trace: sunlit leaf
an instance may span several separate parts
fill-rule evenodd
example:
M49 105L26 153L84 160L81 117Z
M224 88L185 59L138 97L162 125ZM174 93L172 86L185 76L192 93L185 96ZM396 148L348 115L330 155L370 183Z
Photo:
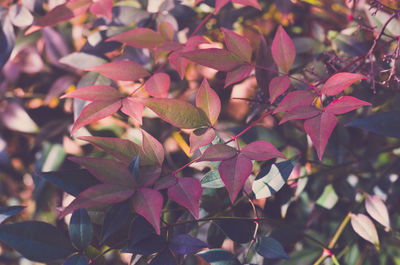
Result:
M198 161L221 161L225 160L230 159L237 155L237 150L225 144L216 144L211 146L206 149L201 157Z
M17 4L13 4L9 9L8 14L12 23L16 26L19 27L23 27L31 25L34 19L34 18L30 12L25 6Z
M336 99L329 104L324 110L333 114L341 114L349 112L358 108L362 106L369 106L372 104L371 103L357 99L357 98L349 96L343 96L341 97Z
M237 67L241 65L242 63L234 58L231 52L222 49L214 48L210 48L208 49L201 49L182 53L183 57L201 65L205 66L221 71L230 71Z
M296 56L296 52L295 47L293 42L282 26L279 26L274 38L271 48L272 54L273 59L280 69L287 73L289 72L292 66Z
M71 67L79 69L84 70L88 68L97 66L105 64L107 61L101 57L92 54L81 52L73 52L62 57L59 61L59 63L67 65Z
M270 237L263 237L257 239L255 245L255 249L257 253L264 257L268 259L289 259L289 257L284 250L281 244L276 240Z
M313 106L298 106L289 110L286 114L280 121L279 123L280 125L288 121L298 119L307 119L316 116L321 113L321 110Z
M33 133L38 132L39 129L35 122L31 119L23 107L16 102L11 101L7 102L5 106L0 113L0 120L4 126L11 130L27 133Z
M336 204L339 199L338 195L336 193L332 184L328 184L324 189L321 195L316 202L316 204L320 206L329 210L333 208Z
M214 125L217 120L221 110L221 102L218 95L217 94L210 86L207 80L203 78L203 80L202 84L201 84L196 97L196 106L202 110L204 111L204 112L207 116L212 126L213 125Z
M164 38L162 37L160 33L154 31L148 28L136 28L130 31L118 34L108 39L108 41L116 41L121 42L130 46L138 48L154 48L160 45L164 42Z
M221 179L219 174L218 170L213 170L205 174L201 180L201 184L203 188L220 188L224 187L224 184Z
M230 51L236 55L244 61L250 63L251 61L252 49L250 44L248 40L242 36L232 31L225 28L221 28L222 31L224 35L225 43L229 51Z
M389 215L387 207L384 202L375 195L371 195L367 194L366 197L365 206L368 213L372 218L384 226L388 228L390 228L390 222Z
M5 207L0 207L0 224L4 222L5 220L14 215L18 213L26 207L24 206L3 206Z
M77 248L77 249L82 251L86 249L90 244L92 240L93 232L93 227L89 215L85 209L78 209L73 212L70 221L69 232L70 238L72 242Z
M210 144L215 138L216 134L214 129L212 128L208 128L204 127L206 128L200 128L193 131L190 135L190 153L192 153L201 147Z
M378 248L379 248L379 240L377 232L375 227L373 223L366 215L362 214L351 214L351 224L355 232L360 236L373 244Z
M127 115L131 117L135 120L141 125L142 123L142 119L143 109L144 107L142 103L141 103L133 97L127 97L123 99L122 100L122 106L121 111Z
M197 251L201 249L209 247L208 246L208 245L200 240L190 235L186 234L181 234L173 237L169 242L169 246L175 253L180 254L189 254Z
M255 141L243 147L240 153L250 159L259 161L272 159L273 158L282 158L286 159L286 156L284 155L275 148L271 143L264 141Z
M138 189L133 198L133 206L136 212L141 215L150 223L151 223L157 233L160 234L160 219L163 203L163 198L161 194L156 190L146 188Z
M291 82L289 77L286 75L281 76L275 77L270 81L269 86L270 102L273 103L277 97L284 93L289 87Z
M307 90L297 90L287 94L277 107L273 112L274 114L283 111L287 111L295 107L302 106L308 106L312 104L316 96L311 92Z
M105 17L110 21L112 21L112 13L113 1L111 0L95 0L97 1L93 1L92 5L90 7L90 12L97 15L97 16L101 16Z
M172 200L183 206L189 210L195 218L199 218L199 208L200 200L202 193L202 189L200 181L194 178L184 177L186 178L179 178L176 184L168 188L168 197Z
M348 73L342 72L344 73L339 73L335 74L329 78L323 86L321 90L322 93L329 96L333 96L338 94L351 85L355 82L363 79L367 79L367 77L363 75L354 73Z
M141 128L142 136L142 147L145 155L151 160L155 162L161 167L164 160L164 149L162 144L156 139L148 133L142 129Z
M110 86L104 85L91 85L93 86L89 86L75 90L69 93L62 96L61 98L77 98L90 101L115 100L122 97L122 95L114 88Z
M138 63L133 61L123 60L125 61L117 61L87 68L85 70L98 72L114 80L129 81L135 81L141 78L148 77L150 74L144 67Z
M162 73L158 73L154 74L145 82L144 87L147 93L154 97L166 98L167 96L170 85L170 78L168 74Z

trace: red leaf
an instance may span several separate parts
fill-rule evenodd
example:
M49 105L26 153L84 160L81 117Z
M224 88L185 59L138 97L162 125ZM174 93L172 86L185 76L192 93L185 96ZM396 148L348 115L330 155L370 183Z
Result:
M168 189L168 197L172 200L183 206L189 210L196 219L200 218L199 217L199 208L200 200L202 193L201 182L197 179L184 177L186 178L178 178L178 182L173 186Z
M367 79L367 77L363 75L359 74L349 73L337 73L329 78L323 86L321 90L322 93L329 96L333 96L338 94L351 85L355 82L362 79Z
M284 72L288 73L292 66L296 56L296 52L295 47L291 39L285 31L282 26L279 26L274 38L271 49L273 58L278 67L284 71Z
M245 64L227 73L225 83L224 88L228 87L228 86L241 81L249 76L253 68L251 65Z
M216 144L207 148L204 152L201 157L198 161L221 161L233 158L237 155L237 150L225 144Z
M201 128L194 130L190 135L190 153L192 153L201 147L209 144L213 141L216 135L216 134L213 128Z
M225 185L228 191L231 202L233 203L240 191L244 185L247 179L250 175L252 170L252 163L250 159L240 153L239 155L227 160L222 161L219 165L218 170L220 174L221 178Z
M85 87L84 87L71 92L60 97L63 98L77 98L90 101L100 101L115 100L122 97L122 95L113 87L105 85L93 85Z
M281 102L278 107L274 110L274 114L282 111L286 111L298 106L308 106L312 104L315 98L315 94L307 90L299 90L292 92L288 93L285 97Z
M196 97L196 106L200 109L202 109L207 116L212 126L213 125L214 125L217 120L220 113L221 107L221 103L219 97L215 91L211 88L207 80L204 77L202 84L201 84Z
M133 198L133 207L136 212L144 217L155 229L158 234L160 234L160 219L163 203L163 198L161 194L157 191L152 189L144 188L140 188L135 194Z
M157 73L153 75L145 82L144 87L147 93L154 97L166 98L167 96L170 85L170 78L168 74L162 73Z
M93 71L98 72L114 80L129 81L135 81L142 78L149 76L149 72L138 63L131 61L117 61L108 63L101 65L92 67L85 69L88 71Z
M161 22L158 27L158 30L163 38L168 41L173 41L175 32L174 28L171 23L167 22L163 21L165 22Z
M121 100L118 99L116 102L115 99L108 101L95 101L87 105L81 112L79 116L75 122L71 131L72 136L77 130L86 125L93 122L104 118L109 116L113 114L119 110L121 106Z
M337 117L332 114L328 112L323 112L322 114L315 117L304 122L304 128L306 132L310 137L317 152L319 159L321 160L327 143L330 136L337 123Z
M321 113L321 110L320 110L313 106L298 106L293 108L282 118L282 119L279 124L280 125L290 120L299 119L306 119L311 118Z
M369 106L372 104L371 103L357 99L357 98L349 96L343 96L341 97L336 99L329 104L324 110L333 114L341 114L349 112L358 108L362 106Z
M221 9L222 8L230 1L228 0L216 0L214 13L217 14L218 14Z
M180 50L172 52L168 58L171 65L178 73L182 80L183 80L189 60L185 58L182 57L183 52Z
M210 125L208 119L204 112L200 109L195 107L189 103L185 101L177 99L146 98L148 99L139 99L143 104L152 110L162 119L176 127L181 128L188 129L192 129L206 126Z
M106 17L109 21L112 21L112 14L113 0L96 0L95 2L94 0L90 8L90 11L98 16L102 16Z
M232 0L233 3L241 4L246 6L250 6L255 8L259 10L261 10L261 8L257 0Z
M291 82L290 78L287 75L275 77L269 82L269 88L270 102L273 103L277 97L284 93L289 87L291 83Z
M90 187L78 195L64 210L60 216L60 219L67 215L75 210L83 208L102 205L120 202L125 200L132 196L135 192L135 190L129 187L121 185L109 184L101 184Z
M122 112L136 120L141 126L142 124L142 117L143 109L144 107L142 103L138 102L135 98L131 97L127 97L122 100L122 106L121 110Z
M185 48L192 48L197 46L201 44L207 43L211 43L203 36L191 36L187 41L185 45Z
M203 49L186 52L182 53L182 56L196 63L221 71L230 71L239 66L242 63L238 61L233 57L231 52L222 49L214 48L210 48L208 49Z
M274 158L278 158L278 157L286 159L286 156L284 155L275 148L271 143L264 141L255 141L245 146L240 152L243 155L252 160L262 161L263 160L268 160Z
M138 48L155 48L161 45L165 41L161 34L152 30L148 28L135 28L135 29L122 33L116 35L108 39L108 41L116 41L121 42L130 46Z
M109 137L84 136L78 137L78 139L90 142L90 143L106 152L108 154L120 160L126 165L130 163L135 156L139 155L141 150L140 146L136 144L129 140L117 138ZM142 161L139 162L142 164Z
M144 154L151 160L157 163L161 167L164 159L164 149L162 144L156 139L148 133L142 129L141 128L142 136L142 146Z
M230 51L246 62L249 63L251 62L252 49L250 44L248 40L242 36L230 30L223 28L221 28L222 32L224 33L224 37L226 45L229 51Z

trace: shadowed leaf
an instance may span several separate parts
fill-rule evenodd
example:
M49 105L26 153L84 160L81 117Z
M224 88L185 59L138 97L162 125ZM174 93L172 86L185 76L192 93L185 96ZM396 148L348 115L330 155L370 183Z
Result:
M285 31L282 26L279 26L274 38L271 48L272 54L273 59L280 69L282 69L285 73L289 72L292 66L296 56L296 52L294 44L291 39Z
M178 182L174 185L168 188L168 197L172 200L183 206L188 209L195 218L199 218L199 208L200 200L202 193L202 189L200 181L194 178L189 178L178 178Z
M86 249L90 244L92 240L93 232L93 227L89 215L85 209L79 209L74 211L70 220L69 232L70 238L72 242L77 248L77 249L82 251Z
M284 250L281 244L276 240L270 237L261 237L263 238L258 238L256 241L255 248L256 252L262 256L268 259L289 259L289 257Z
M298 106L289 110L279 123L279 125L280 125L288 121L298 119L307 119L316 116L321 113L321 110L313 106Z
M289 77L286 75L281 76L275 77L270 81L269 86L270 102L273 103L277 97L284 93L289 87L291 82Z
M63 265L89 265L87 258L82 254L76 254L72 256L71 256L67 259Z
M3 206L5 207L0 207L0 224L4 222L5 220L14 215L18 213L26 207L24 206Z
M206 260L209 264L214 265L241 265L241 264L234 255L230 252L226 250L222 249L210 249L212 250L207 250L196 254Z
M346 126L356 127L362 129L381 135L389 137L395 137L400 138L400 111L389 112L377 113L366 117L362 119L356 120L346 124Z
M163 198L161 194L156 190L146 188L138 189L133 198L133 206L136 212L141 215L150 223L151 223L157 233L160 234L160 219L163 203Z
M208 245L200 240L190 235L186 234L181 234L173 237L169 242L169 246L175 253L180 254L189 254L197 251L201 249L209 247L208 246Z
M211 146L206 149L201 157L198 161L221 161L225 160L230 159L237 155L237 150L225 144L216 144Z
M227 73L224 88L225 88L235 83L239 82L243 80L249 76L253 68L254 67L248 64L243 64L237 68Z
M119 230L123 225L127 223L131 214L129 204L129 200L113 205L112 208L107 211L105 215L102 230L101 242L103 242L111 235L115 232Z
M221 220L216 220L215 222L222 230L227 236L235 242L240 244L249 242L253 239L254 230L256 226L254 222L253 221L236 219L219 219Z

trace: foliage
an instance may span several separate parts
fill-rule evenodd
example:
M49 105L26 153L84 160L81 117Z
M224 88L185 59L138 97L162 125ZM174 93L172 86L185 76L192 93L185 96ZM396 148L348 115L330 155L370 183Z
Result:
M0 259L9 264L18 264L21 257L49 264L149 264L153 265L202 264L320 264L326 260L334 264L400 264L399 213L399 111L400 5L395 1L311 1L215 0L178 1L135 0L123 1L101 0L79 0L53 1L0 1L0 96L0 187L2 192L0 212Z

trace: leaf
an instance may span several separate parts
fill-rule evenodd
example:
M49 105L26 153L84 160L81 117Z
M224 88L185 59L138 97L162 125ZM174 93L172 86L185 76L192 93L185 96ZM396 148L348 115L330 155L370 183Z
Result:
M33 22L34 18L31 13L25 6L17 4L14 4L9 8L8 13L10 19L13 24L18 27L25 27L31 25Z
M379 240L377 232L375 227L373 223L366 215L362 214L351 214L351 224L355 232L360 236L373 244L378 248L379 248Z
M68 66L82 70L84 70L88 68L97 66L105 64L107 61L104 59L95 55L89 54L90 53L78 52L74 52L68 54L60 59L59 62L62 64L68 65Z
M89 215L85 209L78 209L74 211L70 220L69 233L72 243L76 246L78 250L83 251L89 246L92 240L93 232L93 227Z
M329 78L323 86L321 90L322 93L328 96L333 96L338 94L351 85L355 82L363 79L367 79L367 77L363 75L359 74L342 72L343 73L339 73L335 74Z
M145 68L138 63L131 61L126 60L122 61L117 61L87 68L84 70L98 72L114 80L127 81L135 81L142 78L149 76L150 74Z
M227 236L235 242L241 244L249 242L253 239L253 235L255 230L256 225L253 221L236 219L222 219L214 221L222 230L226 235Z
M257 82L259 88L263 90L266 90L270 81L271 77L272 74L268 71L266 69L270 68L275 70L275 65L271 56L271 51L268 46L264 36L262 35L264 34L259 34L259 43L258 45L256 57L256 61L255 74Z
M251 62L252 49L250 44L248 40L242 36L232 31L225 28L221 28L222 32L223 32L224 36L225 43L229 51L233 53L246 62L249 63Z
M240 153L239 155L227 160L222 161L219 165L218 170L220 174L221 178L225 185L228 191L231 202L233 203L240 191L244 185L247 179L250 175L252 170L252 163L250 159Z
M221 179L219 174L218 170L211 170L211 171L204 175L202 179L201 180L201 184L203 188L212 188L217 189L215 188L220 188L224 187L224 184Z
M6 102L5 108L4 105L0 114L0 120L3 125L7 128L11 130L27 133L35 133L39 131L39 129L35 122L31 119L23 107L16 102L12 101Z
M223 8L228 2L229 4L229 0L216 0L215 4L215 8L214 13L217 14L218 14L222 7Z
M140 146L130 140L111 137L86 136L78 137L78 139L90 142L90 143L106 152L108 154L118 159L127 165L132 161L133 157L139 155L141 148ZM140 163L142 164L142 160Z
M235 256L230 252L226 250L222 249L210 249L212 250L207 250L196 254L206 260L210 265L241 265L241 264Z
M133 97L127 97L123 99L122 100L122 106L121 111L127 115L131 117L135 120L141 125L142 125L142 116L144 105L141 103Z
M250 6L255 8L259 10L261 10L261 8L257 0L232 0L232 3L235 3L240 4L246 6Z
M4 222L5 220L14 215L18 213L26 207L24 206L3 206L5 207L0 207L0 224Z
M46 262L65 258L74 252L74 250L68 238L64 234L64 233L53 226L47 223L35 221L25 221L20 223L0 225L0 240L22 254L24 257L33 261L42 262Z
M275 77L270 81L269 86L270 102L273 103L276 99L279 96L285 92L289 87L291 83L291 82L290 78L286 75L281 76Z
M175 33L175 30L172 24L168 22L161 22L158 26L158 30L161 35L165 40L169 41L173 41Z
M283 111L287 111L295 107L302 106L308 106L312 104L316 96L311 92L307 90L299 90L288 93L285 97L280 103L278 107L273 111L274 114Z
M10 19L6 14L6 10L8 9L3 10L5 11L0 10L0 69L3 69L4 64L5 65L9 58L14 47L15 43L15 39L16 39L13 25L11 23Z
M330 184L325 187L323 192L316 202L316 204L326 209L331 210L336 204L339 198L334 189L333 185L331 184Z
M371 195L367 194L366 197L365 206L368 213L372 218L384 226L390 229L390 222L388 210L385 204L379 197L375 195Z
M253 68L254 67L248 64L243 64L238 67L227 73L224 88L225 88L235 83L239 82L243 80L249 76Z
M212 126L213 125L214 125L217 120L221 110L221 102L218 95L217 94L210 86L207 80L207 79L204 78L202 84L201 84L196 97L196 106L200 109L204 111L204 112L207 116Z
M313 106L298 106L289 110L279 123L279 125L291 120L302 119L306 119L314 117L321 113L321 110Z
M142 129L141 128L142 136L142 146L144 154L152 161L155 162L161 167L164 160L164 149L162 144L155 138Z
M74 169L70 170L62 170L50 172L36 172L35 175L42 177L61 188L64 191L76 197L80 193L88 188L101 183L91 174L90 174L88 170L82 169Z
M113 114L119 110L121 106L121 100L117 99L118 100L112 99L113 100L101 101L95 101L89 104L83 108L78 118L75 122L71 130L71 135L75 134L77 130L88 124L99 120L107 117Z
M368 102L360 100L354 97L348 96L343 96L341 97L336 99L329 104L324 110L333 114L341 114L349 112L358 108L362 106L368 106L372 105Z
M60 97L63 98L77 98L90 101L99 101L116 100L123 97L122 96L114 87L113 87L105 85L92 85L86 87L75 90L69 93L62 96Z
M150 98L145 99L140 99L143 104L147 107L154 111L160 118L176 127L184 129L192 129L210 125L204 112L200 109L195 107L189 103L185 101L177 99L170 99Z
M400 138L400 111L394 111L392 112L387 112L377 113L366 117L362 119L356 120L346 124L346 126L356 127L362 129L381 135L389 137L395 137Z
M71 51L69 46L63 35L61 34L57 31L50 27L46 27L41 30L43 39L44 41L46 56L52 64L59 65L60 65L59 59L63 57L68 55Z
M138 215L133 221L131 224L129 232L129 239L128 244L126 248L122 249L121 253L133 253L133 249L139 242L156 233L153 226L143 217Z
M295 47L293 42L281 25L280 25L276 33L271 47L272 55L273 59L280 69L282 69L285 73L289 72L292 66L296 56L296 52Z
M256 239L255 248L256 252L265 258L270 259L287 259L291 258L287 255L282 246L278 241L270 237L264 237Z
M164 249L155 256L149 264L150 265L177 265L177 261L176 261L175 257L169 248L166 248Z
M216 144L207 148L204 152L201 157L197 162L204 161L222 161L230 159L236 156L237 154L237 150L225 144Z
M148 222L152 224L157 233L160 234L160 219L163 203L163 198L161 194L156 190L145 188L138 189L133 198L133 206L136 212L144 217Z
M185 75L186 70L189 63L189 60L185 58L182 57L183 51L181 50L176 50L178 51L174 51L169 55L168 59L171 65L178 73L181 79L183 80Z
M147 93L154 97L165 98L167 97L170 84L171 81L169 75L164 73L158 73L154 74L145 82L144 87Z
M182 56L198 64L215 69L221 71L230 71L237 67L239 67L242 63L234 58L231 52L222 49L214 48L210 48L208 49L201 49L182 53Z
M90 207L94 206L105 205L120 202L125 200L132 196L136 192L132 188L121 185L111 184L100 184L89 188L78 195L64 210L61 214L59 218L61 219L70 213L78 209Z
M189 254L208 247L208 245L202 241L188 234L181 234L179 235L175 235L169 242L169 246L171 250L178 254Z
M138 182L140 173L139 162L139 156L135 156L128 166L128 169L131 174L136 182Z
M63 265L89 265L89 264L86 257L82 254L74 254L74 255L69 257L65 262Z
M255 195L256 199L268 198L280 190L287 181L293 169L293 164L289 161L285 161L279 163L273 164L269 167L263 168L258 174L252 185L252 190Z
M112 13L113 1L111 0L96 0L95 2L94 0L90 8L90 12L97 15L98 16L102 16L106 18L110 21L112 21Z
M136 244L129 248L124 250L123 252L144 255L149 255L160 251L164 249L167 245L167 244L163 238L158 235L153 233L149 235L140 241Z
M259 161L272 159L273 158L278 158L278 157L286 159L286 156L284 155L280 152L270 143L266 141L256 141L247 145L243 148L242 149L240 153L250 159Z
M137 48L148 48L150 49L155 48L160 45L165 41L163 37L157 32L148 28L135 28L135 29L122 33L116 35L108 39L107 41L116 41L121 42L130 46Z
M215 139L216 135L215 130L212 128L208 128L204 127L206 128L201 128L197 129L192 132L191 132L189 140L190 140L190 153L192 153L201 147L209 144Z
M328 112L323 112L322 114L308 120L304 121L304 128L306 132L310 137L317 152L319 159L321 160L324 153L325 148L329 138L333 131L337 123L337 118L332 114Z
M199 210L200 200L202 193L202 189L200 181L194 178L185 177L183 178L178 178L176 184L168 188L168 197L172 200L183 206L189 210L193 216L197 219L199 218Z
M110 236L114 233L116 232L127 223L131 214L130 213L129 201L124 201L113 205L106 213L104 218L103 227L102 225L101 243L102 243Z

